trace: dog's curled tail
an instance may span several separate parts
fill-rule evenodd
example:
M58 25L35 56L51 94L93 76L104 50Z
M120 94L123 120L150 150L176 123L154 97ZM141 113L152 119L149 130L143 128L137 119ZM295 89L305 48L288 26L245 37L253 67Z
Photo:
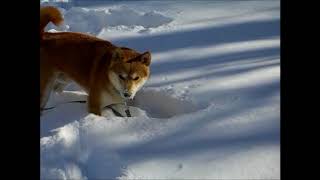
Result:
M50 21L51 22L55 25L58 26L63 22L63 18L61 12L55 7L51 6L47 6L45 7L41 7L40 10L40 40L42 37L43 32L44 34L44 29L47 25Z

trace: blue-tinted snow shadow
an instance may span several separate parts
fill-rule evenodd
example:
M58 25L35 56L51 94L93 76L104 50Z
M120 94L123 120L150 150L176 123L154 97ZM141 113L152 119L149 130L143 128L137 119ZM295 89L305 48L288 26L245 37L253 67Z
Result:
M172 73L186 72L186 74L188 70L194 70L198 69L200 73L192 76L180 77L174 80L170 79L164 80L160 82L148 82L148 85L153 87L167 85L181 82L194 80L203 78L204 77L209 78L214 77L214 78L226 76L255 69L255 68L259 69L259 66L249 67L239 67L242 65L248 65L258 63L262 63L269 64L267 66L277 65L281 62L273 62L277 59L279 59L280 50L279 47L273 47L271 48L267 48L260 50L252 50L226 54L217 56L213 56L185 61L186 62L176 62L156 63L152 66L151 71L151 76L166 76ZM234 67L231 69L218 72L213 72L211 71L220 69L226 67ZM228 65L228 63L234 63L237 62L237 65ZM253 61L247 61L251 59Z
M217 45L232 42L237 42L255 40L265 39L273 37L276 37L280 35L280 19L271 19L273 20L268 20L248 22L243 22L243 23L227 25L219 27L208 27L199 29L195 29L168 33L157 35L149 35L129 38L116 40L112 42L120 46L124 46L132 48L142 52L148 50L155 53L170 51L177 49L187 48L194 47L204 47L210 45Z
M86 104L83 104L75 103L73 104L66 104L56 107L58 108L51 109L46 112L42 112L44 113L40 119L40 127L41 125L40 132L40 138L52 135L52 130L62 127L77 120L81 119L88 115L87 111L87 107Z
M152 74L155 75L162 74L173 73L186 70L198 68L203 68L207 69L213 66L215 66L232 62L235 62L243 60L254 59L269 57L279 55L280 51L279 47L271 47L267 48L258 50L249 50L233 53L229 53L221 55L213 55L209 57L201 58L195 58L191 60L185 61L174 61L177 59L172 59L172 61L167 61L163 63L161 62L152 64L151 69Z

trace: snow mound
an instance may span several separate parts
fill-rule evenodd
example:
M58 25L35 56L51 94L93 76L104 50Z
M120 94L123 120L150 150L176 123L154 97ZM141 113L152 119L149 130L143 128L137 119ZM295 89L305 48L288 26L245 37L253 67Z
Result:
M172 18L167 17L154 11L147 12L145 13L139 12L124 6L116 9L110 9L107 13L106 19L109 26L116 26L120 25L131 26L142 26L146 28L155 27L161 26L161 25L169 23L172 21Z
M135 98L129 105L130 112L133 117L162 118L169 118L180 115L185 114L191 113L202 108L195 106L192 101L185 98L185 94L179 95L170 88L142 88L137 94ZM87 116L87 103L68 103L74 101L87 101L87 94L83 92L73 91L64 91L62 94L52 93L49 101L46 106L48 108L53 107L57 107L46 111L42 113L42 118L45 123L41 123L41 135L46 136L50 134L53 129L64 126L64 124L73 122L74 120L83 118ZM107 108L102 111L102 116L111 118L112 117L117 117L112 111L111 109ZM112 107L117 110L120 114L125 115L125 110L124 105L119 104ZM52 116L52 114L61 114L58 116Z
M78 7L73 7L67 11L63 10L61 11L64 15L65 20L64 24L60 27L54 27L51 23L46 29L56 29L62 31L71 31L88 33L96 35L100 32L106 27L110 28L119 26L123 29L123 25L125 27L133 28L137 26L139 27L143 27L143 29L153 28L161 26L170 23L173 19L165 16L155 11L151 11L143 13L127 7L123 6L119 7L101 10L94 9L90 9Z
M187 114L197 109L191 102L184 98L184 96L175 94L171 89L165 88L161 89L149 88L143 88L137 95L135 100L130 108L133 117L129 118L116 117L110 110L105 110L102 116L96 116L92 114L86 114L86 104L63 104L65 102L75 100L83 100L87 96L85 93L66 91L61 94L52 93L51 101L48 106L61 103L61 105L50 112L45 113L42 117L42 137L40 142L41 150L41 179L72 179L109 178L113 179L125 175L128 171L128 162L123 159L115 149L126 147L127 145L146 142L160 135L164 135L167 130L167 119L157 119L153 117L167 118L172 117L179 117L179 115ZM123 107L119 107L119 112L124 114ZM53 116L50 114L63 114L63 116ZM145 112L144 108L147 108ZM175 126L175 123L171 125Z

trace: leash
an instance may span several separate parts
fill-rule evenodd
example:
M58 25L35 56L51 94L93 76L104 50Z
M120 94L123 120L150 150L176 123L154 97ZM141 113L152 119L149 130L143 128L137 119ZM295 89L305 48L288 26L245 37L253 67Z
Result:
M41 112L44 111L50 110L55 108L59 105L73 103L84 103L88 102L84 100L79 100L77 101L71 101L63 103L47 108L42 108L40 112L40 116L41 114ZM122 117L126 117L124 116L119 112L115 110L115 109L110 106L114 105L116 104L112 104L107 106L106 106L102 109L104 109L108 108L112 110L113 113L117 116ZM128 117L132 117L128 106L126 101L124 102L125 108L125 112L127 116ZM121 104L123 103L118 103Z
M87 102L83 100L80 100L76 101L72 101L59 104L48 108L42 108L41 111L44 111L56 108L58 105L66 104L73 103L85 103Z

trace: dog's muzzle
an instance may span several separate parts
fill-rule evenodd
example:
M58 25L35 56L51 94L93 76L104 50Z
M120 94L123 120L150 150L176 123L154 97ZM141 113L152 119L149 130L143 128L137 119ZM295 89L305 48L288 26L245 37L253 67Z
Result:
M131 93L127 90L125 90L125 92L124 90L122 94L125 99L131 99L132 95L132 93Z

